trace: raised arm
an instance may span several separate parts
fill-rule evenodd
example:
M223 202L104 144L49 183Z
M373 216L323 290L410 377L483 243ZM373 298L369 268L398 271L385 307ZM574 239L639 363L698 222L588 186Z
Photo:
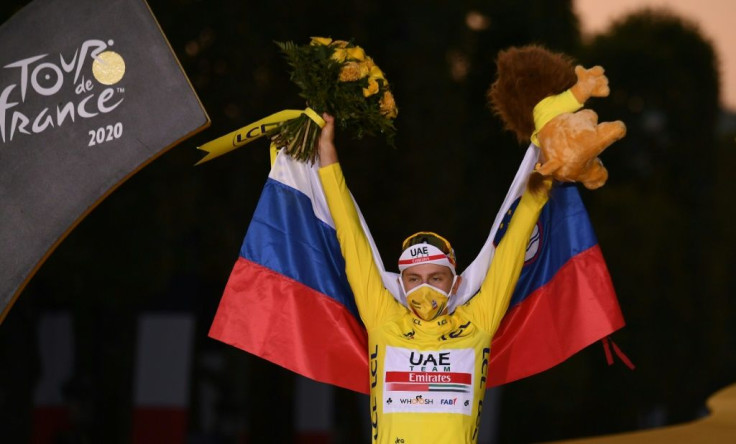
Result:
M318 147L318 156L321 168L337 163L338 163L337 151L334 142L334 117L325 113L322 116L325 121L325 125L322 129L320 136Z
M406 309L398 303L384 286L381 277L381 272L374 261L370 244L361 227L360 220L353 201L345 182L334 143L334 120L331 116L324 114L325 124L319 142L320 179L325 192L329 209L337 230L337 235L346 265L346 272L359 312L364 324L369 330L378 324L380 320L402 313Z
M492 334L496 331L507 309L523 266L524 258L529 240L540 213L547 200L552 182L551 178L538 181L533 191L526 189L516 209L506 232L496 250L487 274L481 285L479 292L467 303L455 311L465 313L476 323L478 327Z

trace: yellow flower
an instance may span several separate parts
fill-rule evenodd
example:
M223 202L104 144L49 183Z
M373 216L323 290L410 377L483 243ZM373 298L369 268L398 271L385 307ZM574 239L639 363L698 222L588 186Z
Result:
M363 93L364 97L368 97L375 94L379 91L379 85L376 79L374 78L369 78L368 81L368 86L367 88L363 88Z
M357 46L352 48L347 48L347 52L349 57L351 60L362 61L365 59L365 53L364 51L361 47Z
M310 45L315 45L313 46L322 45L330 45L331 42L332 44L332 39L328 37L311 37L311 40Z
M383 80L385 80L384 75L384 74L378 66L374 65L370 67L369 73L371 77Z
M388 118L394 118L397 116L398 112L393 95L390 91L384 91L379 103L381 114Z
M339 81L345 82L355 81L365 77L368 75L368 69L361 64L354 62L348 62L343 65L340 72Z
M339 81L344 82L355 81L361 79L360 72L360 68L358 64L354 62L346 62L342 67L339 76Z
M348 42L343 40L334 40L331 45L340 48L345 48L348 44Z
M341 63L343 62L347 59L348 55L346 49L342 48L336 48L330 58L334 60Z

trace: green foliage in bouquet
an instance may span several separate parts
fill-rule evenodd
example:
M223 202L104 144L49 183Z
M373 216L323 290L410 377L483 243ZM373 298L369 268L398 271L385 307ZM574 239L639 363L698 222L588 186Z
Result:
M349 131L356 139L368 135L384 134L392 146L395 129L393 121L398 112L394 99L383 73L362 48L350 42L319 37L313 37L309 45L297 45L292 42L277 42L292 69L291 80L301 89L300 96L306 100L308 106L320 116L324 112L333 115L338 126ZM271 140L279 147L283 147L289 155L300 161L314 161L317 154L317 144L321 127L305 113L299 117L285 122L270 132Z

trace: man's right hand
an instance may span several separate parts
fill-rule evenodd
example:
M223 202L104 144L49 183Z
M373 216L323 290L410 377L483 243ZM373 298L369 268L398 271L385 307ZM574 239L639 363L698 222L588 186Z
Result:
M324 127L322 128L318 144L318 153L320 166L324 167L338 162L337 153L334 143L334 117L324 112L322 116L326 123Z

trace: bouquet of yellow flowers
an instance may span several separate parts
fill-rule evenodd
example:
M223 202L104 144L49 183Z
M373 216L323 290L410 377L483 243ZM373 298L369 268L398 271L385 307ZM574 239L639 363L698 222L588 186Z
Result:
M384 134L392 146L395 133L393 122L398 112L394 99L383 73L362 48L351 42L322 37L313 37L308 45L297 45L292 42L277 43L292 68L291 79L301 90L300 96L306 100L309 111L283 123L267 132L274 144L285 149L288 154L300 161L314 161L317 154L316 146L321 128L318 122L323 111L333 115L338 126L348 130L358 139L366 135Z

